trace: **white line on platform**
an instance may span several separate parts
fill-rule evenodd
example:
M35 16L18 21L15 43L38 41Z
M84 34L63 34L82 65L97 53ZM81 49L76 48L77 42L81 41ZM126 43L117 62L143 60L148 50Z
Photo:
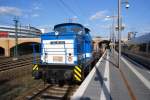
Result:
M130 69L141 81L149 90L150 88L150 81L148 80L139 72L127 62L127 60L123 57L121 57L122 61L124 61L124 62Z
M101 95L100 96L100 100L110 100L110 83L109 70L109 60L108 62L109 56L109 51L107 54L107 58L105 67L104 78L103 80L104 82L102 86Z
M86 78L82 83L80 86L71 98L71 100L80 100L80 99L83 95L87 88L89 84L92 79L92 78L94 75L96 71L96 68L94 67L98 67L101 62L103 58L106 53L106 50L103 55L97 63L93 68L92 70Z
M131 62L134 62L137 66L141 66L143 70L147 72L148 73L150 73L150 71L148 70L142 65L131 59L129 58L129 59L133 61ZM140 67L139 69L141 69Z
M145 78L140 72L133 67L132 68L131 64L129 64L127 60L123 57L121 57L121 60L125 62L123 63L127 63L126 64L130 69L141 81L149 90L150 88L150 81ZM115 53L118 55L118 53L116 51ZM149 71L146 72L150 73Z
M141 65L135 61L129 58L131 60L135 63L140 66L142 66L143 69L147 71L146 72L150 74L150 71L146 69L143 65ZM118 54L115 50L115 54L118 55Z

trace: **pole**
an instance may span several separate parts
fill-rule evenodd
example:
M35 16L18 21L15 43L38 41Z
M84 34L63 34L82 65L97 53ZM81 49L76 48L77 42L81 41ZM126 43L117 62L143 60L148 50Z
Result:
M120 64L121 50L121 26L122 28L121 23L121 2L123 1L119 0L118 1L118 38L119 46L118 50L119 48L118 59L118 66L120 69Z
M111 24L109 28L111 29L109 29L110 31L110 44L112 41L112 27Z
M18 56L18 22L17 18L13 18L15 19L13 20L15 24L15 43L16 47L15 45L14 56L14 60L15 60L19 59L17 58Z
M114 28L115 26L114 21L115 17L113 13L113 17L112 28L113 39L112 43L113 41L113 55L114 57L115 47L115 35Z

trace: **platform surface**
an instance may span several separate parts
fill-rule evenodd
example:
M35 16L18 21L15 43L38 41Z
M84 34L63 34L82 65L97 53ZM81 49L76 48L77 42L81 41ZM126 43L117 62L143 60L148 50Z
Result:
M128 58L122 55L121 60L121 65L122 66L118 67L118 56L117 52L110 52L108 49L105 53L95 66L82 84L72 97L71 99L74 100L80 100L78 99L85 100L150 100L150 71L147 69Z

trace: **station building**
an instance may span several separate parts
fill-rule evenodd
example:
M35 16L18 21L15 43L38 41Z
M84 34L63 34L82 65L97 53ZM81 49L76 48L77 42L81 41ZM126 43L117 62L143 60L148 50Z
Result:
M17 27L18 38L21 37L37 37L41 34L41 30L38 29L34 27L28 26L19 26L21 27ZM3 37L7 38L5 37L10 38L8 37L12 38L10 37L15 37L16 30L15 26L8 26L0 25L0 38L5 38Z
M20 49L23 50L23 47L27 47L28 44L28 46L31 45L33 43L40 43L40 39L39 38L40 34L42 34L41 30L31 26L18 26L17 29L14 27L16 26L12 26L0 25L0 56L5 56L9 57L9 56L13 55L14 48L16 45L16 40L15 42L16 34L16 29L17 30L18 46L20 45ZM26 49L27 51L27 48Z

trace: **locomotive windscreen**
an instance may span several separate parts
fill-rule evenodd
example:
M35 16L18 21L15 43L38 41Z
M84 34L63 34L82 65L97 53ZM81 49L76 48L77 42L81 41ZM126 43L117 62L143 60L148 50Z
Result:
M79 24L73 23L66 23L57 25L54 27L54 31L56 31L60 33L74 32L77 33L83 30L83 26Z

